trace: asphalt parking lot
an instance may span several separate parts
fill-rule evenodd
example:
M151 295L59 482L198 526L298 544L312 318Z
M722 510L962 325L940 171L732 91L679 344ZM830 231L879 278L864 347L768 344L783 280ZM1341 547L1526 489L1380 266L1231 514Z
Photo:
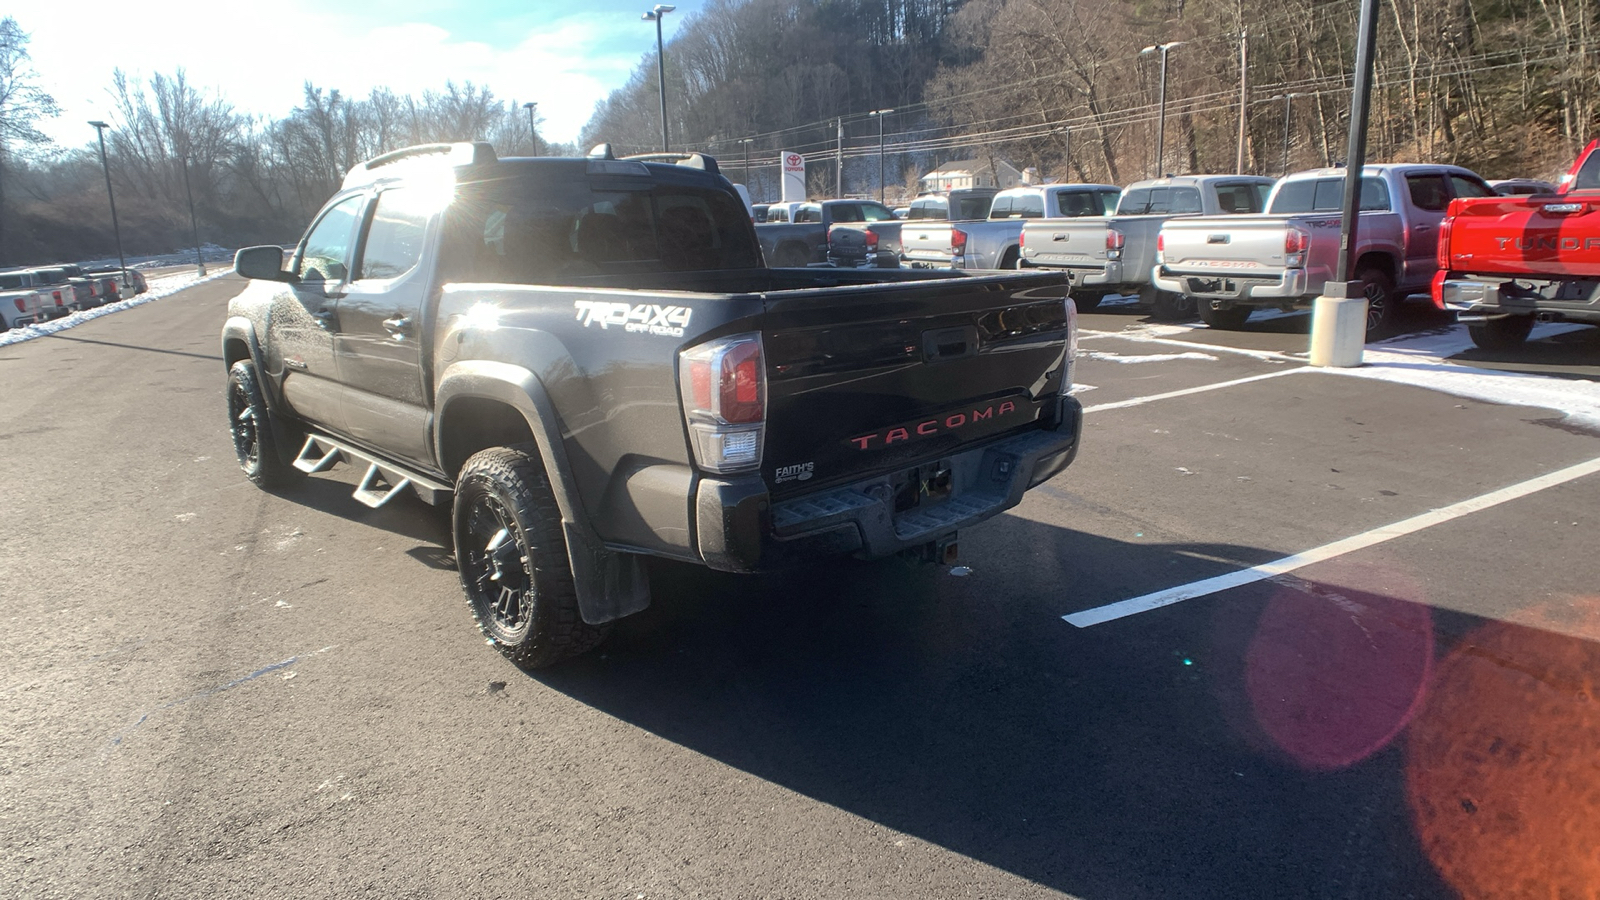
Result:
M652 608L622 623L602 651L530 677L483 646L454 581L446 517L409 497L369 512L348 496L356 474L338 469L279 496L256 491L236 469L227 435L217 337L236 279L226 278L0 352L1 583L5 585L0 727L0 881L20 897L323 896L1328 898L1587 895L1600 880L1600 780L1595 682L1600 672L1600 430L1584 416L1600 396L1600 329L1544 328L1517 354L1483 355L1423 306L1409 311L1406 334L1369 347L1370 371L1351 376L1306 367L1306 316L1268 316L1235 334L1157 323L1115 304L1080 318L1079 396L1087 408L1085 445L1076 463L1009 513L962 534L960 571L893 561L837 563L755 579L656 565ZM1544 398L1563 407L1492 404L1485 395Z

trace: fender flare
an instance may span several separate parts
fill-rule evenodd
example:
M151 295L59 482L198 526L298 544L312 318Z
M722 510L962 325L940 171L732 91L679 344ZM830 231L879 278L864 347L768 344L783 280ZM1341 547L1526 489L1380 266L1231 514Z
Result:
M234 315L227 319L221 331L220 348L226 367L231 368L231 363L227 363L227 346L230 341L239 340L246 344L249 359L255 367L258 374L258 383L270 414L269 421L280 456L287 462L292 462L299 451L305 435L289 425L282 398L280 385L268 376L263 361L264 357L254 322L246 316Z
M542 382L533 371L521 366L493 361L465 361L452 364L441 374L435 395L436 425L434 432L435 459L444 461L443 435L450 404L458 399L475 398L498 402L519 411L531 430L560 514L581 617L589 624L602 624L645 609L650 603L648 580L640 555L608 550L588 521L565 448L557 413Z

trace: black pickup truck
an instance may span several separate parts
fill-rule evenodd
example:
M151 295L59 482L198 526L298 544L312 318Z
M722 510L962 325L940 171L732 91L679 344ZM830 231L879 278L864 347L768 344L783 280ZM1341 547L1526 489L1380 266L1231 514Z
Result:
M241 467L259 485L276 488L344 461L367 467L356 498L375 508L404 491L453 507L453 535L461 583L483 634L518 666L540 667L596 645L612 621L649 605L646 560L655 556L748 573L830 556L911 553L939 562L953 561L957 530L1000 513L1071 462L1078 448L1081 408L1069 395L1075 316L1063 275L1035 273L972 277L950 273L766 268L743 204L712 159L694 154L675 164L616 159L604 144L584 159L502 159L481 143L411 147L358 165L313 222L286 265L278 246L241 249L234 268L253 283L231 303L222 335L232 436Z
M804 204L796 209L790 223L765 223L755 226L759 241L768 263L778 267L796 267L823 263L844 268L899 268L901 252L901 223L887 206L874 201L841 199Z

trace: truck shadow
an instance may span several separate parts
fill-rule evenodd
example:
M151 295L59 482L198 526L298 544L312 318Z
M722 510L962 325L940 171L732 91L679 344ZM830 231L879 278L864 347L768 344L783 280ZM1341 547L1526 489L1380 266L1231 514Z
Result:
M1089 897L1322 896L1450 896L1415 839L1406 806L1404 756L1393 743L1424 695L1436 632L1462 634L1477 623L1409 601L1298 581L1267 583L1082 631L1059 616L1127 597L1114 573L1160 573L1163 588L1261 562L1277 554L1230 545L1127 543L1004 516L964 536L963 555L976 570L968 577L897 561L831 563L766 577L727 576L676 564L655 567L655 606L622 624L603 651L539 674L537 680L626 722L777 785L1051 888Z

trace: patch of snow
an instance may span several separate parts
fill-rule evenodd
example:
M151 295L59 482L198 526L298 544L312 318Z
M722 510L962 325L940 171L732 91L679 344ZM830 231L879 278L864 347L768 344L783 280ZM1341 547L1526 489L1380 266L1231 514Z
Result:
M1080 355L1094 360L1124 364L1132 364L1154 362L1161 362L1190 359L1216 361L1217 357L1206 353L1196 352L1188 352L1164 354L1136 355L1128 356L1112 352L1094 351L1080 351Z
M1600 383L1478 368L1451 362L1445 358L1473 347L1465 325L1454 325L1371 344L1364 350L1364 364L1359 368L1318 370L1329 373L1392 382L1435 390L1455 396L1499 404L1550 409L1562 413L1570 424L1600 429ZM1549 323L1536 326L1529 340L1545 338L1586 326L1563 323Z
M229 268L212 272L203 278L192 272L182 273L149 279L147 292L89 310L75 312L65 317L14 329L0 334L0 348L63 331L92 320L164 298L186 288L232 274Z

